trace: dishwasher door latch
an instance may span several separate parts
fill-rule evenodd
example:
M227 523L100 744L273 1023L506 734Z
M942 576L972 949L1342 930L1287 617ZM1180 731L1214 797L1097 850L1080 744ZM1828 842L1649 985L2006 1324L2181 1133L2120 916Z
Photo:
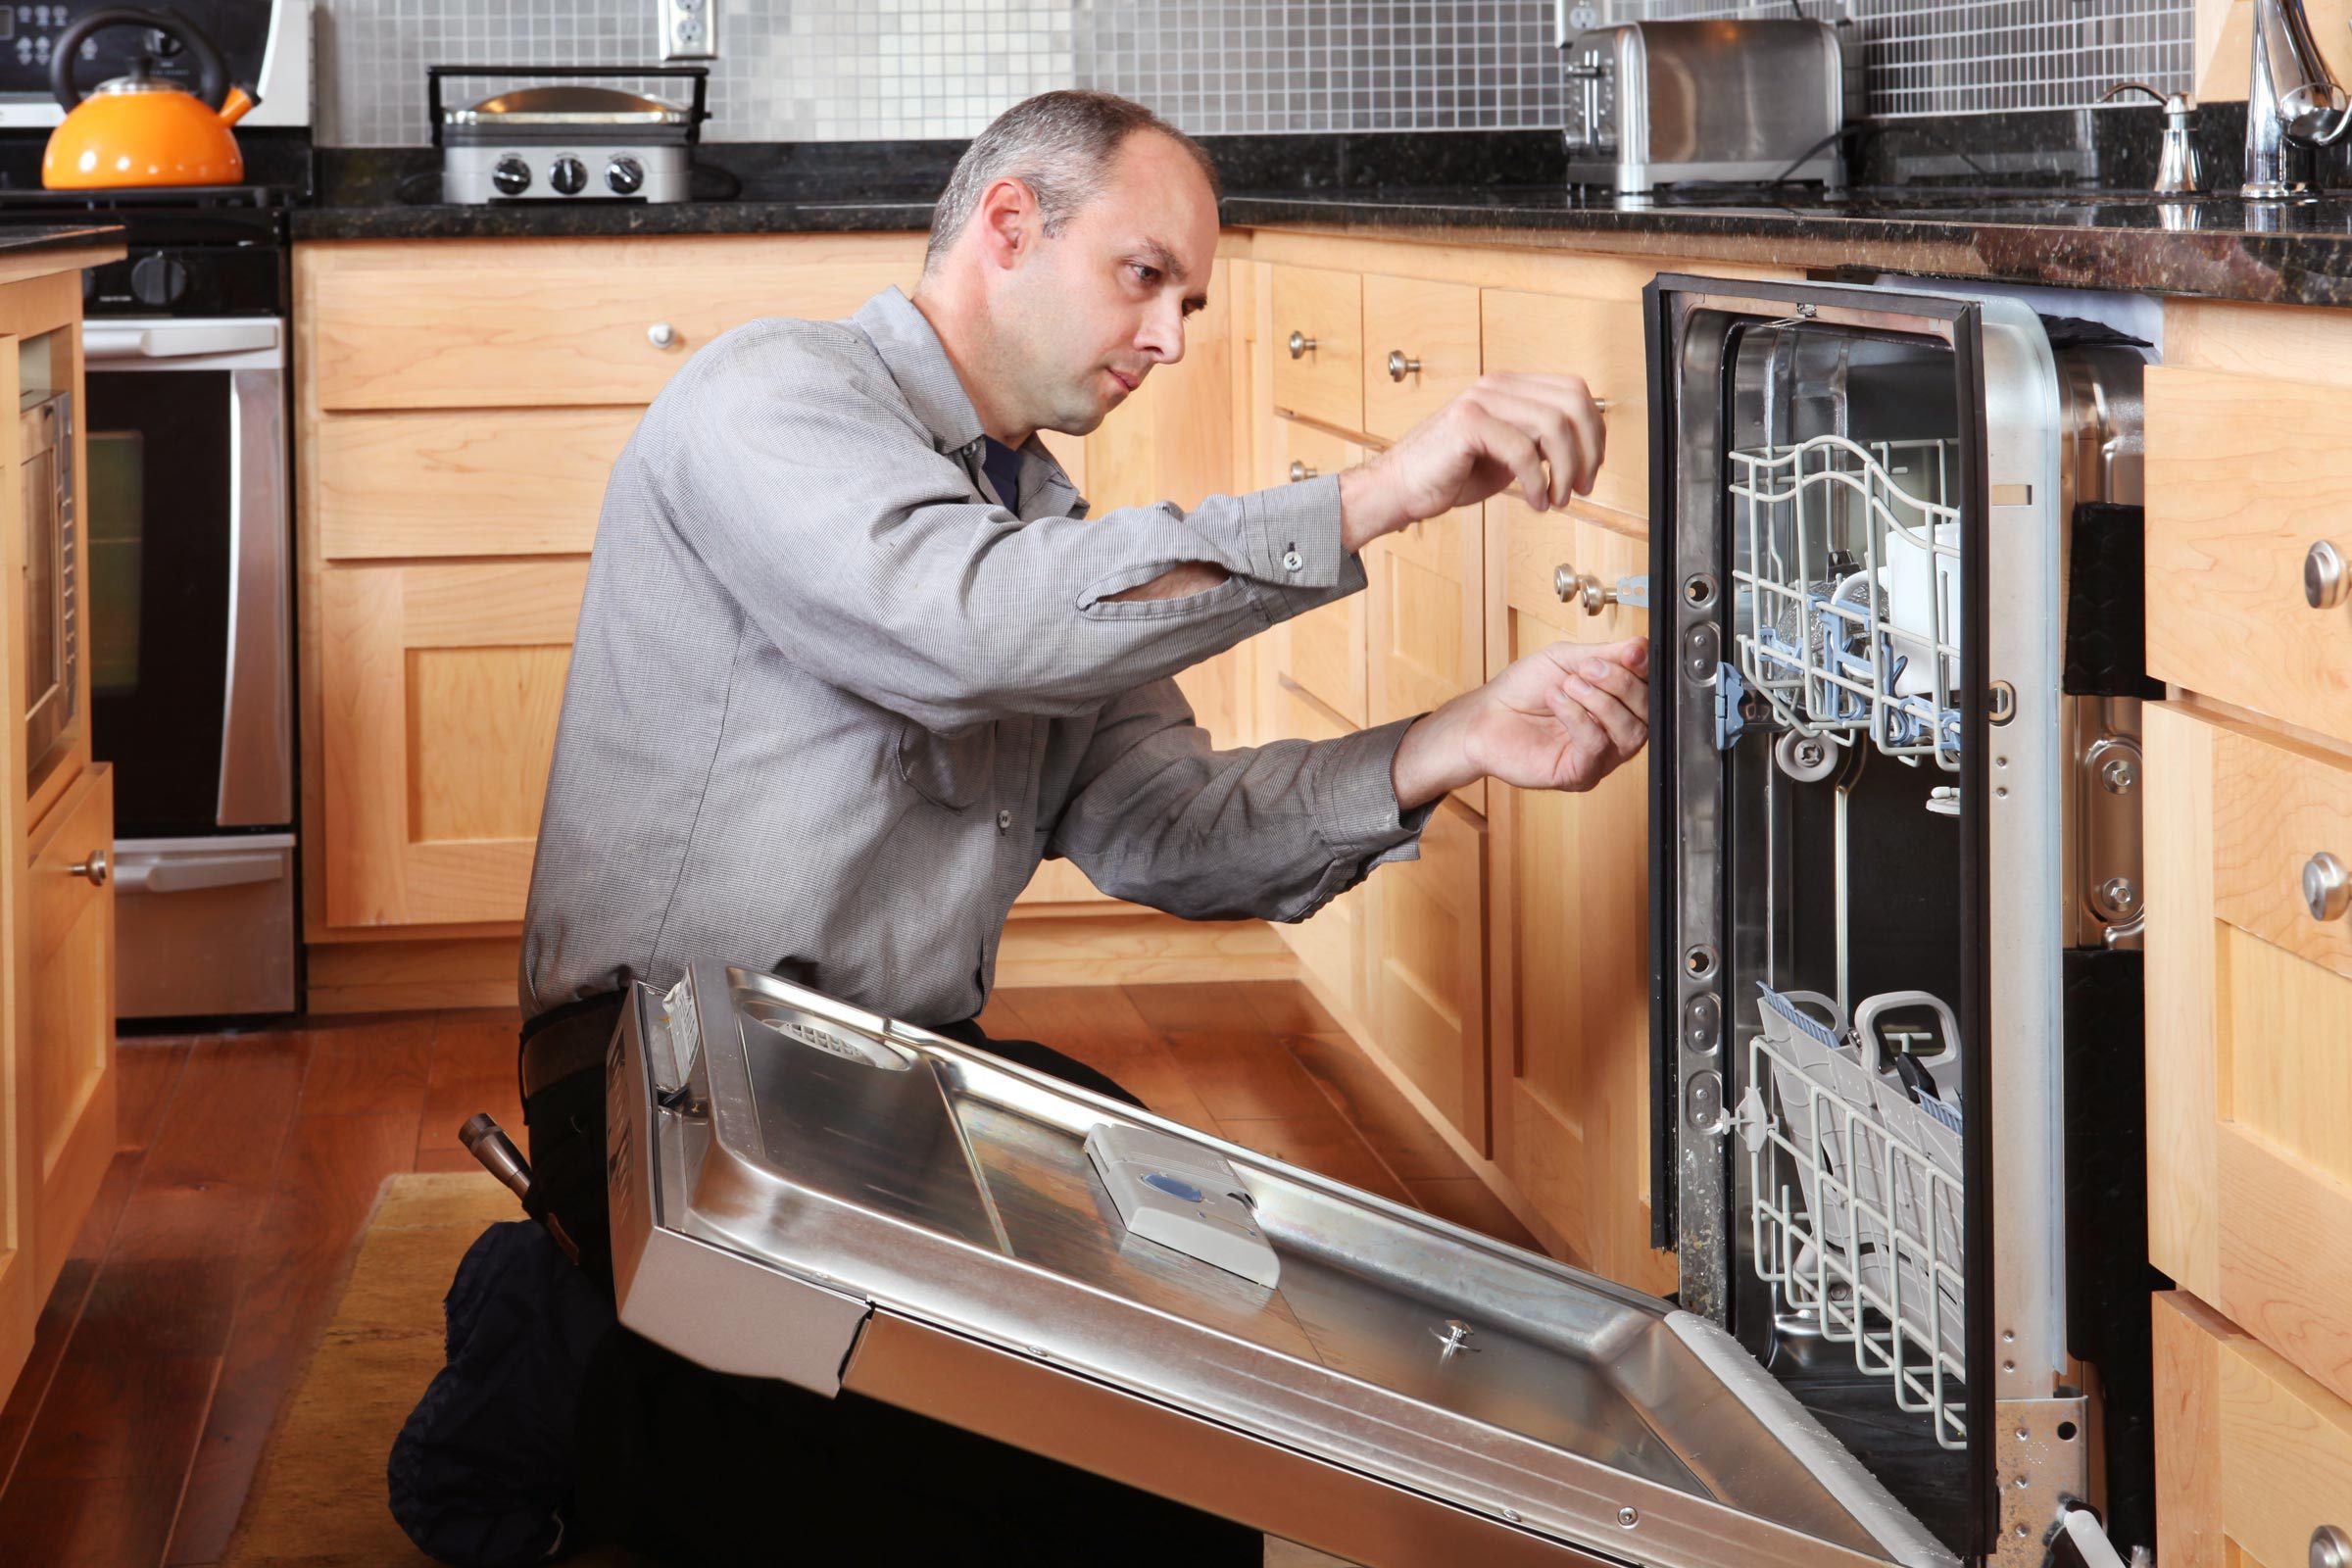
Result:
M1714 684L1714 725L1716 750L1727 751L1741 738L1746 724L1744 710L1748 689L1736 667L1728 662L1720 662Z

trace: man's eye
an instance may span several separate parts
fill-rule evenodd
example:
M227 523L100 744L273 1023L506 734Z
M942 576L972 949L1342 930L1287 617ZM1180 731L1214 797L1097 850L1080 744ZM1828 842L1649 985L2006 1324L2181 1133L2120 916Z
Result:
M1149 284L1156 281L1160 275L1157 270L1145 264L1131 264L1132 270L1140 281Z

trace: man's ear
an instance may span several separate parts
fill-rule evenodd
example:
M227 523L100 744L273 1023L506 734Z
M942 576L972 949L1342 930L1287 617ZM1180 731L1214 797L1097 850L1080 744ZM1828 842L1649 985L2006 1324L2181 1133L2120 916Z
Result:
M1006 175L991 183L982 194L975 217L983 256L990 264L1008 269L1019 265L1042 236L1042 223L1034 195L1023 181Z

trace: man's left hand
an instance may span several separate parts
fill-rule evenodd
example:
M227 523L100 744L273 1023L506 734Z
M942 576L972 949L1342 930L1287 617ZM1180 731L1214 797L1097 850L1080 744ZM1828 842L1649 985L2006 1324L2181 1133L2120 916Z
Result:
M1409 729L1393 762L1393 781L1400 807L1408 810L1482 776L1524 789L1587 791L1639 752L1647 738L1647 639L1637 638L1606 646L1557 642L1516 662L1484 685L1455 698Z

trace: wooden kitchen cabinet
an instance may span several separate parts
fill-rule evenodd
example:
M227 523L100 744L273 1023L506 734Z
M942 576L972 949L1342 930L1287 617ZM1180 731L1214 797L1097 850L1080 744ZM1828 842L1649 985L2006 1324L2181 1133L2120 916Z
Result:
M1466 284L1371 274L1362 279L1362 381L1363 428L1367 433L1394 441L1467 388L1481 371L1480 291Z
M2153 1300L2157 1431L2158 1556L2165 1568L2297 1568L2324 1560L2312 1550L2315 1535L2332 1530L2352 1541L2352 1405L2186 1292L2160 1294Z
M2151 704L2144 716L2147 762L2147 980L2151 1256L2155 1265L2344 1399L2352 1399L2352 919L2316 917L2304 901L2303 869L2323 853L2352 866L2352 760L2240 723Z
M1390 865L1354 888L1334 898L1308 919L1276 926L1279 936L1295 952L1303 977L1342 1023L1361 1031L1367 1018L1366 961L1372 882L1397 868ZM1317 741L1335 738L1348 732L1321 705L1291 682L1268 672L1265 705L1272 735Z
M1648 831L1645 769L1638 764L1619 769L1589 794L1493 789L1489 795L1489 965L1494 1159L1583 1266L1641 1289L1670 1292L1678 1279L1673 1257L1649 1248ZM1552 566L1566 561L1608 579L1644 569L1645 542L1559 513L1535 514L1517 501L1497 498L1485 504L1490 591L1487 619L1490 671L1554 642L1602 643L1647 633L1643 612L1614 605L1595 617L1563 604L1551 585Z
M1365 1007L1377 1024L1381 1050L1453 1128L1481 1154L1489 1152L1485 911L1487 826L1478 815L1447 799L1432 813L1419 842L1420 858L1386 864L1364 885L1370 891Z
M1489 371L1582 375L1593 396L1606 401L1604 461L1589 502L1635 519L1648 515L1647 375L1641 289L1657 269L1652 266L1592 260L1563 277L1583 292L1558 294L1486 290L1482 296L1482 367Z
M339 928L514 920L521 913L587 562L579 557L491 562L336 564L319 573L315 612L321 631L317 680L322 844L314 841L327 919Z
M1271 268L1273 397L1277 409L1349 432L1363 428L1362 283L1357 273L1283 265Z
M1485 613L1484 530L1477 508L1419 522L1374 543L1362 556L1368 579L1365 601L1368 720L1377 725L1430 711L1485 680ZM1454 791L1454 798L1473 811L1485 811L1489 786L1481 779Z
M1264 635L1266 654L1275 673L1296 685L1350 726L1362 728L1368 721L1368 683L1365 596L1357 593L1280 622ZM1287 420L1278 421L1275 450L1278 471L1298 482L1336 472L1359 460L1359 449L1322 431Z
M23 987L16 1093L22 1098L16 1122L35 1220L32 1231L42 1296L52 1286L114 1155L116 1118L114 894L107 875L114 843L113 774L111 764L93 764L35 829L29 841L25 883L21 894Z

